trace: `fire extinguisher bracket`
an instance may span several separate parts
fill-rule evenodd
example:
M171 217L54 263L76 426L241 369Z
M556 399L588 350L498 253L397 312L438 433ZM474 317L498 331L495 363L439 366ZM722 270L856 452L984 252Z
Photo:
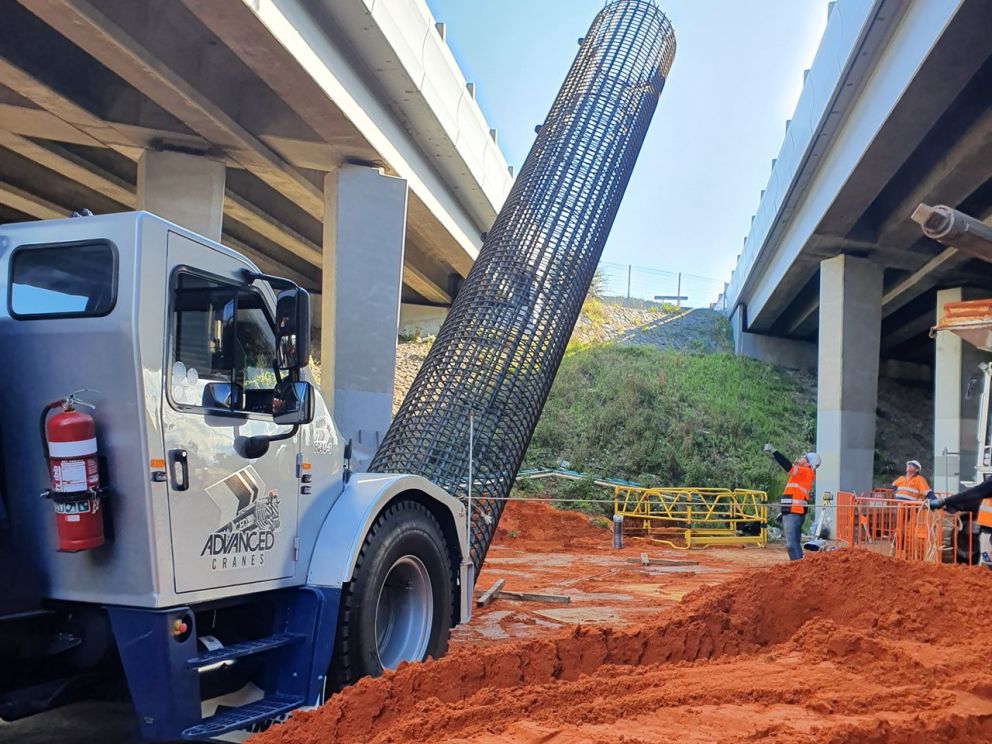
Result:
M49 489L43 490L40 497L49 499L57 503L70 503L86 501L94 499L106 499L109 495L109 488L104 486L94 489L89 489L85 491L69 492L59 492Z

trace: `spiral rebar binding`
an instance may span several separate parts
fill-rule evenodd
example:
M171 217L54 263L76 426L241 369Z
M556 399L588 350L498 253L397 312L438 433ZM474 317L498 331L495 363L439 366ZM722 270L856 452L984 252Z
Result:
M464 500L469 487L469 413L474 414L471 556L477 570L481 567L503 508L573 330L674 57L676 39L670 22L651 0L613 0L595 17L518 177L413 384L370 465L370 471L419 474Z

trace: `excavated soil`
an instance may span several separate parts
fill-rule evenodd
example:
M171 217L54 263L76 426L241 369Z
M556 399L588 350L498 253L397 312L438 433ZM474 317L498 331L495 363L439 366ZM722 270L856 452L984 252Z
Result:
M252 740L253 744L323 744L333 742L473 742L478 744L639 742L794 742L814 744L979 742L992 740L992 614L992 573L966 567L914 565L856 549L816 555L801 562L747 569L752 556L767 554L779 561L780 549L736 552L719 584L695 589L680 602L636 619L628 615L608 624L584 625L535 637L482 644L457 639L447 657L361 681L314 711L302 712ZM524 545L505 547L526 525L510 522L495 557L522 557ZM635 545L612 555L604 546L601 558L617 560L615 576L637 570L623 558L639 551ZM570 528L595 530L583 536L594 556L608 534L585 522L574 522ZM541 512L515 510L531 530L540 528ZM690 554L713 563L723 550Z
M779 547L678 552L644 540L627 540L623 550L612 549L612 530L609 520L556 509L543 502L512 501L507 505L477 584L480 593L501 578L504 590L568 596L570 603L497 601L483 609L476 609L472 621L455 629L450 648L457 649L469 645L491 645L509 640L554 635L576 624L607 623L614 627L642 623L676 607L682 598L695 589L733 579L759 566L782 562L786 555ZM649 566L641 565L640 554L649 556Z
M517 544L544 551L552 551L591 544L605 544L613 538L603 530L612 529L610 521L602 517L592 517L573 511L557 509L538 501L510 501L506 507L497 527L494 544L510 546Z

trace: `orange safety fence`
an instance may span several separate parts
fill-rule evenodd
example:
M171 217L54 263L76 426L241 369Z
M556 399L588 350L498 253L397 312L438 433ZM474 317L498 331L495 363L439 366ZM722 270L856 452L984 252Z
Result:
M890 489L880 489L870 493L838 492L836 496L836 537L840 543L900 558L931 563L961 563L974 564L977 545L972 523L973 515L967 512L951 513L927 510L920 501L908 501L894 498Z

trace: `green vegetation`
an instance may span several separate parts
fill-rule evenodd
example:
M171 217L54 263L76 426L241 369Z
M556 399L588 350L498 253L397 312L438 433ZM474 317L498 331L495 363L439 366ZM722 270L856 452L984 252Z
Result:
M609 313L604 303L600 300L591 296L584 301L582 312L592 327L599 327L605 324L609 319Z
M426 336L421 334L421 329L415 328L412 333L398 333L398 343L423 343L432 344L435 336Z
M624 347L610 345L572 352L563 362L526 456L526 467L554 467L564 459L571 468L591 474L624 478L648 485L748 488L764 490L775 500L784 486L785 474L760 451L764 442L772 442L789 457L809 450L815 431L815 409L810 396L794 379L774 365L725 354L700 354L659 350L648 346ZM584 482L550 484L544 480L539 488L553 490L555 497L585 502L591 509L609 493Z

